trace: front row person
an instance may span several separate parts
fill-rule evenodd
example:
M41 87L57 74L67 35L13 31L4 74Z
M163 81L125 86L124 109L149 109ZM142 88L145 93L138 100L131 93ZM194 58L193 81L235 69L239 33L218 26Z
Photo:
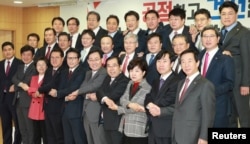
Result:
M126 88L129 81L129 80L122 72L120 68L121 62L119 58L120 57L109 57L106 62L106 67L108 75L106 77L103 82L101 87L100 88L96 93L98 101L101 103L102 107L102 113L100 119L103 117L104 122L103 127L104 125L105 136L108 144L122 144L123 133L122 135L122 133L118 131L119 126L121 117L121 115L118 115L117 111L114 111L108 108L114 103L118 105L119 103L120 98L123 94ZM102 41L103 39L102 37L101 44L102 46Z
M34 138L34 144L41 144L41 137L43 141L43 144L47 144L47 138L45 128L45 116L43 107L44 103L44 94L41 94L37 95L36 92L43 82L44 76L48 66L47 61L47 59L43 58L39 58L35 63L36 69L38 73L37 75L32 76L30 84L28 91L29 97L30 95L32 99L31 100L30 107L29 111L28 116L33 122Z
M147 109L147 113L149 116L148 127L149 125L149 136L148 143L151 144L171 144L171 139L172 121L174 109L176 94L178 83L180 80L177 74L172 71L172 68L174 60L174 55L171 53L167 51L162 51L157 54L156 59L156 68L157 70L161 76L154 80L152 84L152 88L149 94L147 94L145 101L145 106Z
M129 63L128 68L129 74L131 79L127 86L125 92L120 99L120 102L121 106L114 104L112 106L108 107L113 110L117 110L118 114L123 116L122 117L120 122L119 131L124 133L124 140L123 144L147 144L148 142L148 135L145 131L147 120L147 116L145 112L144 105L144 101L147 93L149 93L151 89L151 87L147 82L145 78L147 69L147 64L145 60L141 58L135 58Z
M206 79L202 77L198 70L199 65L199 61L195 51L188 49L181 53L180 57L181 65L182 69L186 75L185 79L180 81L177 90L174 115L173 117L172 134L172 144L207 144L208 132L208 128L214 127L213 126L215 114L215 91L214 87L212 83Z
M17 69L16 74L13 76L12 81L14 85L15 95L15 97L12 104L16 104L16 109L18 121L19 126L23 143L26 144L33 144L33 135L34 133L33 128L33 124L32 120L28 118L28 114L31 100L31 98L28 94L29 85L31 80L31 78L35 73L36 75L36 69L33 62L34 50L35 49L30 46L26 45L21 48L20 53L21 51L21 57L23 64L20 64Z

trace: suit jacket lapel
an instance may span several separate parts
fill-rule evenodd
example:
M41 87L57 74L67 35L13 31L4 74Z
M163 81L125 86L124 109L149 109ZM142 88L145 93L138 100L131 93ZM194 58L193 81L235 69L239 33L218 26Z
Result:
M225 39L224 40L224 44L225 44L229 43L227 42L231 40L230 39L238 33L241 27L241 24L237 23L237 24L232 30L228 32Z
M211 62L210 63L210 64L207 71L206 76L210 74L210 72L212 72L214 66L217 62L219 58L220 52L219 54L219 49L214 56Z

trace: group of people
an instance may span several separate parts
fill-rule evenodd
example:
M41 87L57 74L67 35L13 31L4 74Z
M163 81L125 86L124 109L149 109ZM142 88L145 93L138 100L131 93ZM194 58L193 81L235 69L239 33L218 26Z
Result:
M208 128L250 127L250 108L249 104L250 68L250 42L248 38L250 31L237 21L238 5L230 1L226 1L218 8L223 26L220 33L212 24L210 12L206 9L199 9L194 14L194 26L185 26L185 10L178 8L172 9L169 14L169 24L164 25L160 22L159 15L156 10L150 10L145 14L145 18L148 30L139 29L139 14L135 11L128 11L124 17L128 29L122 32L118 30L119 24L119 18L111 14L106 20L107 30L99 26L100 16L97 12L90 11L87 16L87 29L83 30L81 35L78 31L80 23L78 19L74 17L69 18L66 23L69 33L63 32L65 21L60 17L53 18L52 25L44 30L44 46L38 49L39 35L32 33L27 36L27 44L20 49L21 60L15 57L15 49L12 42L2 42L2 50L4 58L0 63L0 110L4 144L65 144L179 144L207 144ZM15 126L14 138L12 141L12 119Z

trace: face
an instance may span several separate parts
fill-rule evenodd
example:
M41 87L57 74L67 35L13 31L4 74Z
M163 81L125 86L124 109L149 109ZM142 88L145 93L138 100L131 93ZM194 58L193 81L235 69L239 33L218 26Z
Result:
M113 49L114 45L113 46L112 41L110 37L103 37L101 40L101 48L102 52L106 54L110 53Z
M148 48L149 52L155 54L161 51L162 43L160 41L159 37L152 37L147 43Z
M195 25L198 30L198 31L202 31L204 28L205 27L209 25L210 25L211 19L206 17L206 15L204 14L199 14L195 16Z
M67 36L61 35L58 40L59 47L64 51L68 48L70 47L70 41L69 41Z
M45 41L48 42L46 43L50 45L56 42L56 34L55 36L52 30L47 30L49 31L45 31L45 37L44 35L45 39Z
M181 61L181 65L182 69L187 76L191 76L192 75L198 71L199 61L197 62L195 61L193 53L187 53L183 55L182 54Z
M163 75L167 74L172 71L172 67L173 63L171 63L171 61L169 57L169 54L167 54L160 59L156 61L156 67L158 72L162 75Z
M74 19L73 19L69 21L67 25L68 30L71 35L77 33L79 28L79 27Z
M230 26L237 21L238 14L235 12L233 8L227 7L229 8L223 8L220 14L221 18L221 23L226 27Z
M53 23L52 27L55 29L56 33L58 33L63 32L64 28L63 23L59 20L55 20Z
M116 59L111 59L108 61L107 62L106 66L108 75L112 78L116 78L121 72L121 71L120 67Z
M92 37L87 33L83 35L82 34L82 39L81 39L83 47L87 48L92 46L94 42L94 38L93 40Z
M90 54L88 59L88 63L90 67L93 71L95 71L99 70L102 66L102 60L99 54L100 53L95 52L91 54Z
M28 39L27 44L28 42L28 45L34 48L37 48L38 46L38 41L36 37L30 36Z
M133 31L138 28L139 24L139 22L136 18L135 16L131 15L129 16L127 16L126 21L126 25L129 31Z
M47 69L47 65L45 61L43 60L39 60L36 65L36 70L37 70L39 74L44 74Z
M171 15L169 19L169 23L171 28L174 30L178 30L182 27L184 26L185 21L183 18L182 20L180 16L177 16Z
M143 71L137 66L136 65L133 69L129 70L129 74L132 81L137 82L141 82L143 79L143 77L145 73L145 71Z
M127 54L129 54L133 53L138 46L138 42L136 42L134 38L130 37L124 40L124 47Z
M202 41L203 46L205 47L207 51L211 50L217 47L219 42L219 37L217 37L215 31L213 30L207 30L203 32Z
M175 54L179 55L185 50L189 48L189 42L188 44L185 40L185 38L181 37L176 37L178 38L173 39L172 44L172 46L174 50Z
M21 54L21 58L24 64L28 64L32 62L33 58L33 55L31 51L26 51Z
M14 56L15 52L14 49L9 45L5 45L7 46L4 46L2 50L3 54L3 57L8 60L10 59Z
M146 24L148 28L148 29L153 30L155 30L157 28L160 21L160 20L161 19L157 18L156 14L152 13L148 13L150 14L147 14L146 19Z
M93 30L99 26L99 21L97 20L97 16L93 14L92 14L88 16L87 21L87 25L88 29L92 29Z
M63 56L62 58L59 52L52 52L50 56L50 62L53 68L57 68L61 66L63 62Z
M69 67L70 68L74 68L79 65L80 60L77 56L77 53L73 52L71 52L67 54L67 63Z
M108 33L112 33L117 31L118 29L118 24L116 20L117 19L111 18L109 18L106 24L107 29Z

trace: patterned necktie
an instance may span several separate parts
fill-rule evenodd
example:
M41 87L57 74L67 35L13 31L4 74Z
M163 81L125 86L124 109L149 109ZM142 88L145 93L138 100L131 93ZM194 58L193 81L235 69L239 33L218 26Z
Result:
M128 63L129 57L127 54L122 70L124 74L125 74Z
M179 98L179 102L181 103L183 101L184 97L185 94L188 88L189 80L189 78L186 78L184 85L184 87Z
M179 71L179 58L177 58L176 63L177 63L174 71L176 72L174 73L178 73Z

